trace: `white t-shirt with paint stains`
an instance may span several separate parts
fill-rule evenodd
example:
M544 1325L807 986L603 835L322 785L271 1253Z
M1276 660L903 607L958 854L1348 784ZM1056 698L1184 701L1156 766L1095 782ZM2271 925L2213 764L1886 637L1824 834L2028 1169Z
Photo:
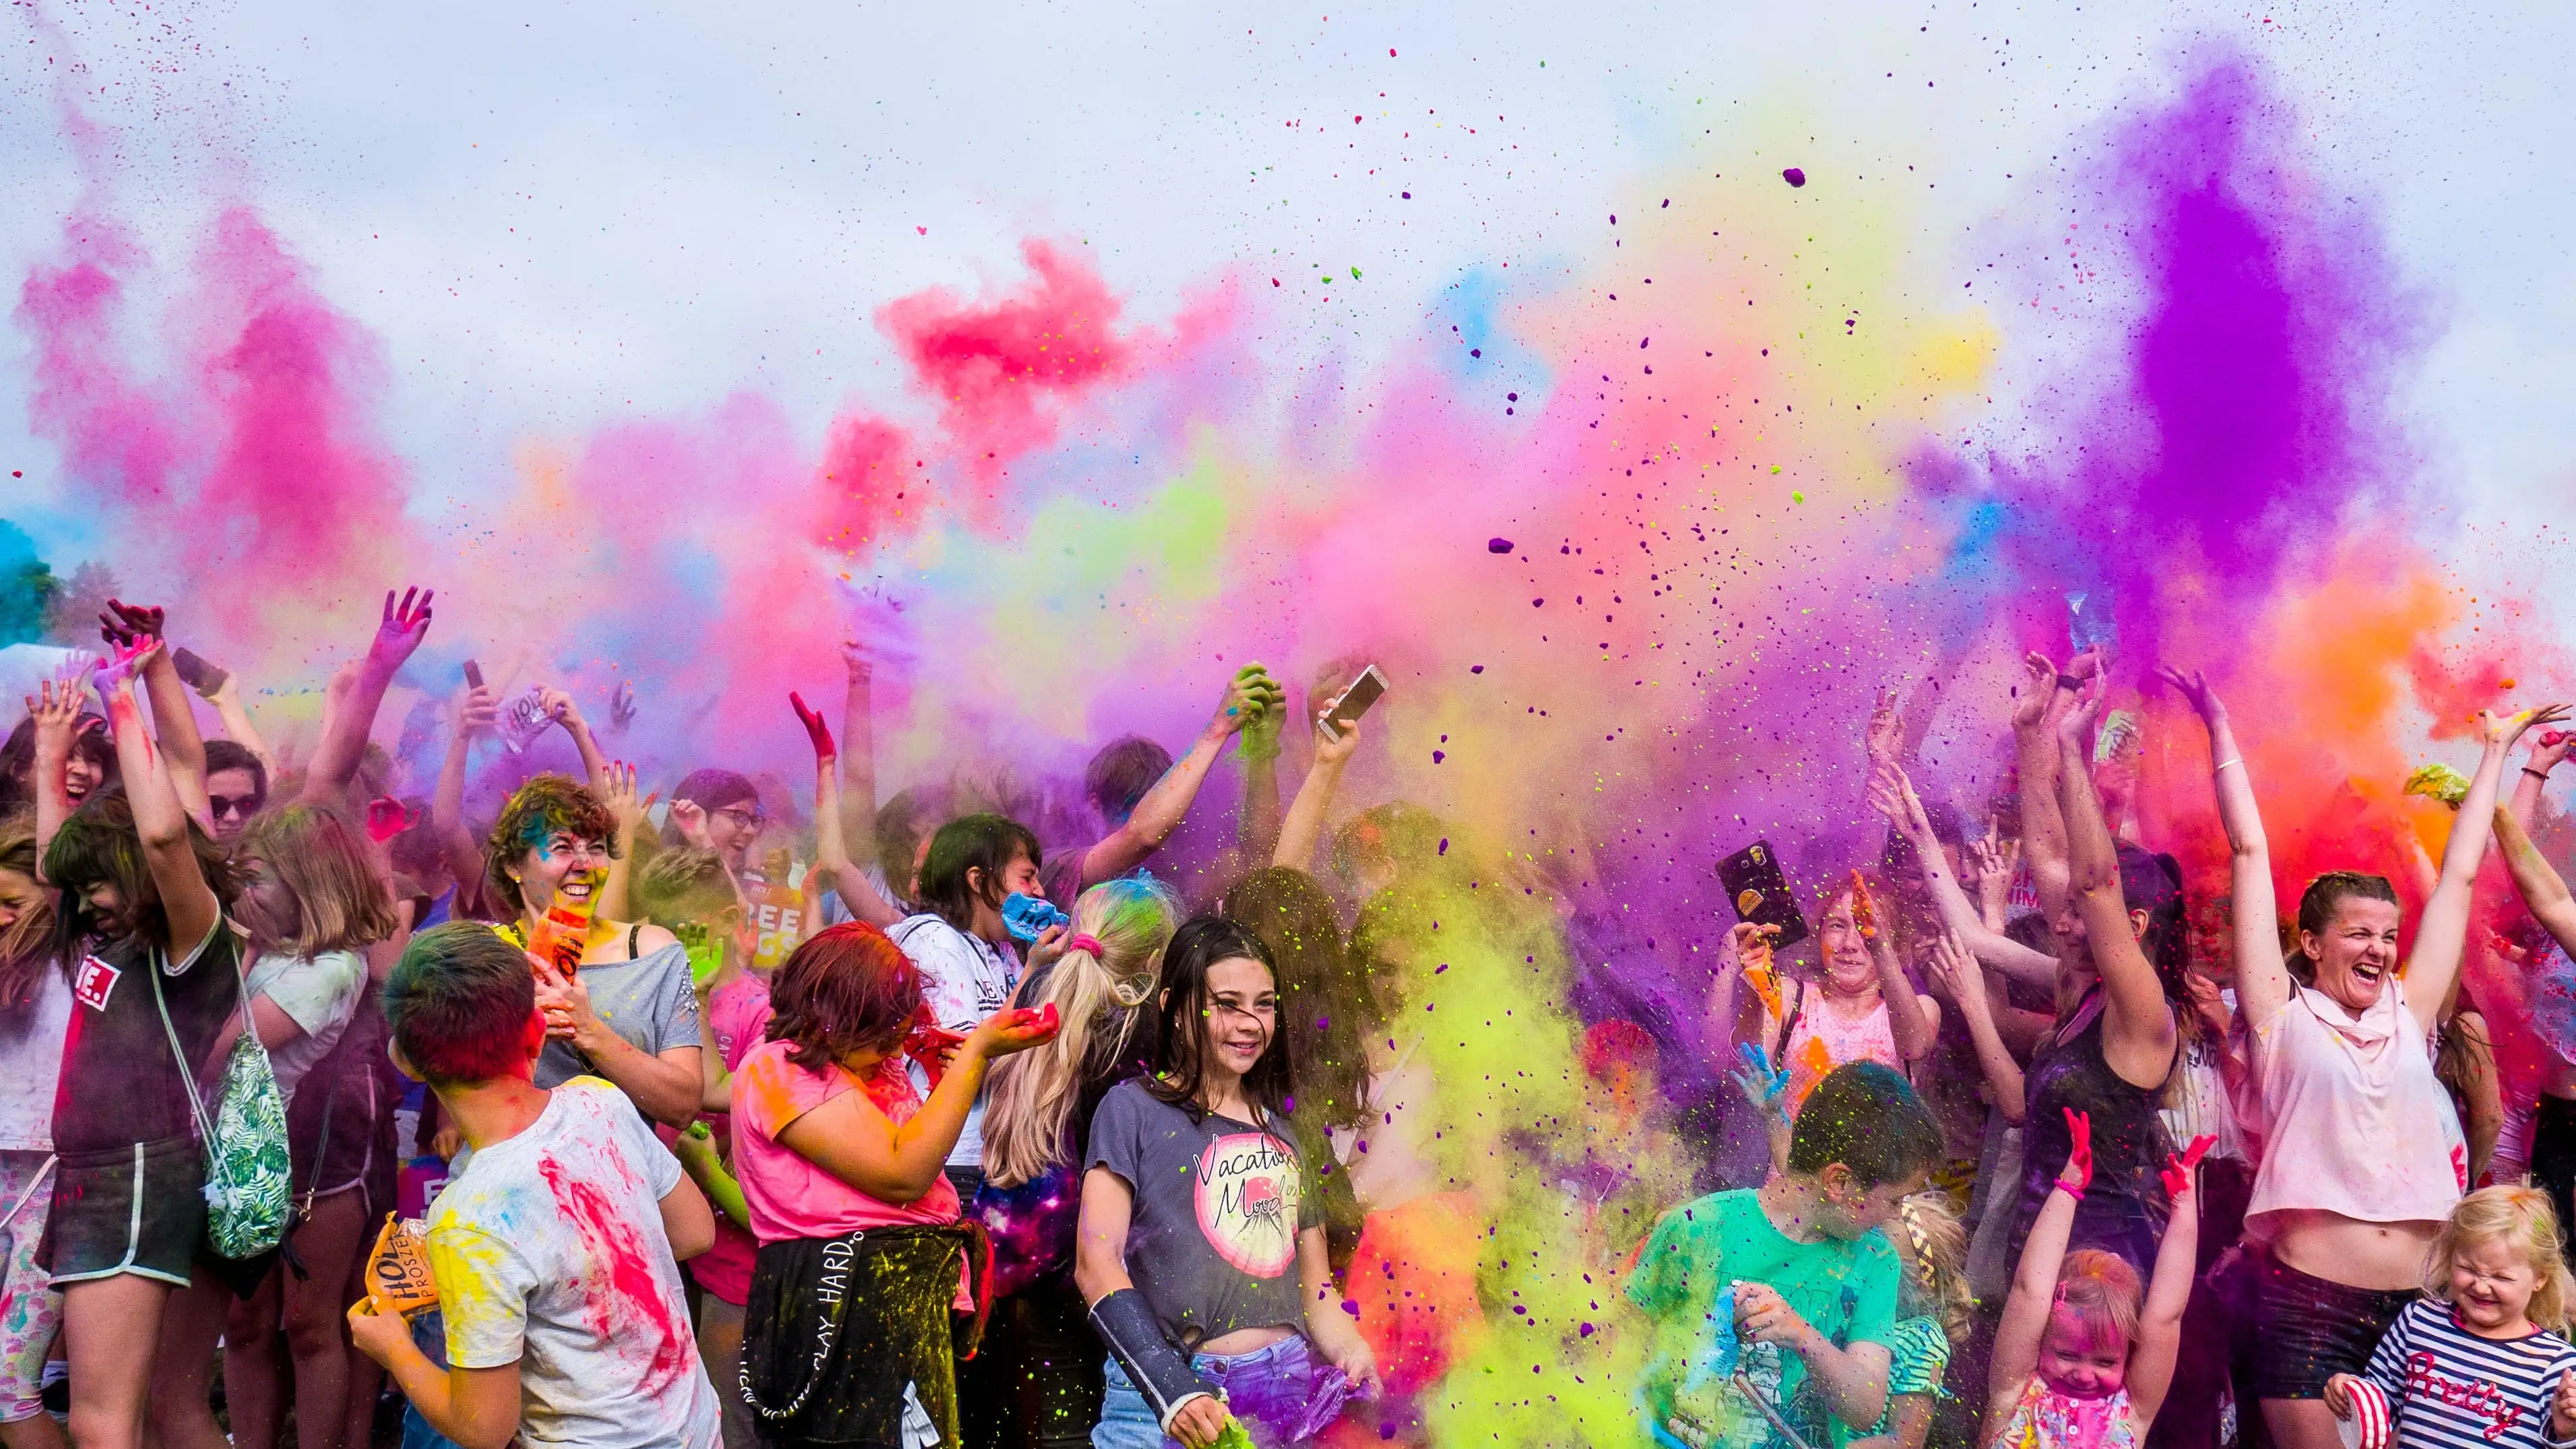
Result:
M694 1343L682 1281L657 1205L683 1177L680 1163L655 1139L625 1095L605 1080L582 1076L556 1086L538 1120L516 1136L480 1148L430 1209L427 1251L439 1288L450 1364L470 1369L519 1364L522 1388L521 1443L607 1449L666 1444L711 1449L719 1442L718 1402Z

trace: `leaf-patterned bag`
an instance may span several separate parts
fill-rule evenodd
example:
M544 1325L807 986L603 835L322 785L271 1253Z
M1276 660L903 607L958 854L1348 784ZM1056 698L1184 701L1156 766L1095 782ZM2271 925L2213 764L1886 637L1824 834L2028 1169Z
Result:
M284 1103L268 1054L252 1023L247 984L237 951L232 954L241 991L238 1015L242 1025L222 1074L220 1096L211 1119L199 1093L194 1070L179 1042L162 995L160 962L154 961L150 971L154 994L188 1093L204 1149L209 1242L219 1255L234 1260L252 1259L279 1246L289 1221L291 1173Z

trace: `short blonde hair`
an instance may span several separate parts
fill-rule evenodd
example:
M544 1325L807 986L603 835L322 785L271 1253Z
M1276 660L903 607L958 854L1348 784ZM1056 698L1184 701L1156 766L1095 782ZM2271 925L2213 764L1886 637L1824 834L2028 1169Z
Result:
M2455 1207L2427 1253L2423 1290L2443 1302L2451 1302L2450 1271L2459 1249L2476 1243L2505 1243L2519 1252L2537 1280L2527 1315L2536 1327L2554 1333L2568 1328L2568 1308L2576 1287L2564 1258L2559 1225L2547 1194L2524 1183L2491 1186L2468 1194Z

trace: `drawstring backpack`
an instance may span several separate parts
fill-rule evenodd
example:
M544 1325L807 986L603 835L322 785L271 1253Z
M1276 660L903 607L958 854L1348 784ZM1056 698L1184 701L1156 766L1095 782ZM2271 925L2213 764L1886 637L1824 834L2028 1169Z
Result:
M174 1030L162 991L162 953L156 952L150 972L154 995L190 1101L205 1154L205 1195L209 1205L207 1236L215 1251L225 1259L248 1260L275 1249L282 1241L290 1214L291 1174L284 1103L267 1050L256 1032L245 975L236 950L233 959L241 991L238 1012L242 1024L222 1073L220 1098L210 1118L197 1086L196 1075Z

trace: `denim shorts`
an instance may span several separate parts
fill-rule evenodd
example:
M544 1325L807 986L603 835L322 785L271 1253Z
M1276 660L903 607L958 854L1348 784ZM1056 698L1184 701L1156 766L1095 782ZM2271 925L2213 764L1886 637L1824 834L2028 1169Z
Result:
M1339 1369L1316 1363L1303 1336L1295 1335L1250 1353L1235 1355L1197 1354L1190 1360L1197 1375L1219 1388L1229 1409L1261 1449L1279 1449L1306 1443L1337 1418L1350 1394L1349 1382ZM1162 1434L1156 1416L1113 1356L1105 1367L1106 1390L1100 1418L1092 1432L1093 1449L1177 1449L1178 1442Z
M2255 1391L2261 1399L2297 1400L2321 1398L2325 1382L2337 1373L2362 1374L2382 1334L2407 1304L2420 1296L2418 1290L2369 1290L2330 1282L2299 1271L2266 1252L2255 1264Z

